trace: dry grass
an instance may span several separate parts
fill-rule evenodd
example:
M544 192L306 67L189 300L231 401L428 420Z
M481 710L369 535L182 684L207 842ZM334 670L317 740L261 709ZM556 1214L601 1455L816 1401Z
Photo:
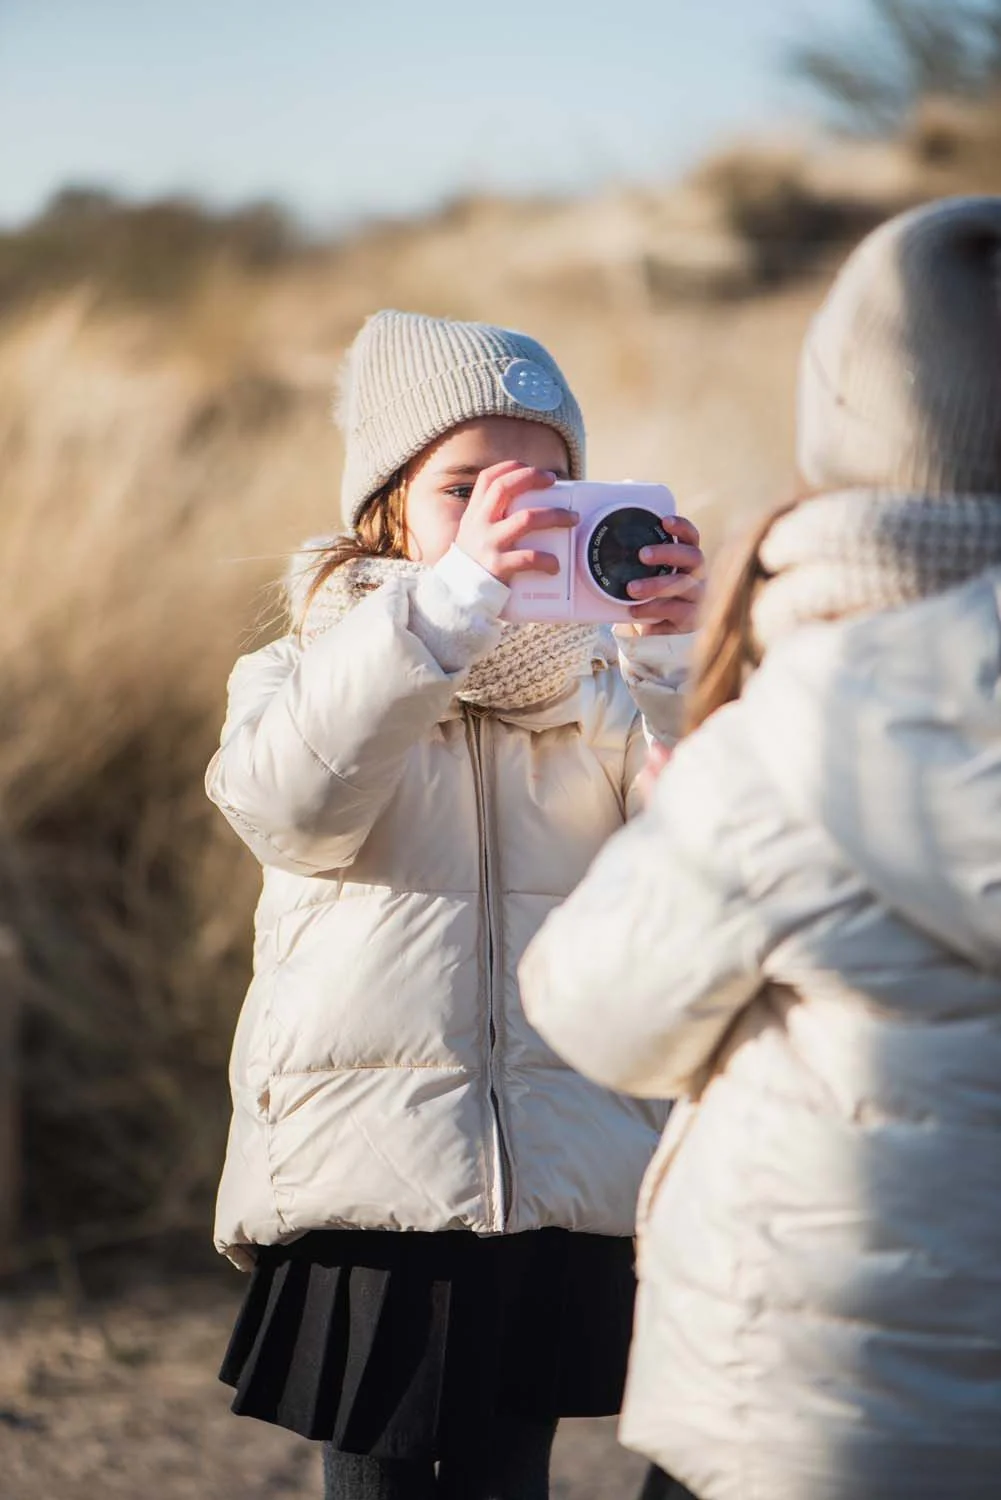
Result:
M26 1236L107 1237L206 1218L227 1112L224 1059L246 975L256 871L202 794L201 777L218 729L228 666L275 614L267 586L298 539L335 518L339 450L326 413L334 363L365 313L386 304L526 326L559 354L590 419L592 473L666 478L713 545L726 528L786 491L792 480L792 402L797 346L831 258L875 216L949 180L983 186L994 167L997 119L940 110L897 146L824 151L799 148L729 157L672 194L622 193L571 205L468 202L418 224L388 225L323 252L282 254L266 266L200 251L166 301L147 292L112 297L99 256L54 278L29 277L0 323L0 692L0 915L25 999Z

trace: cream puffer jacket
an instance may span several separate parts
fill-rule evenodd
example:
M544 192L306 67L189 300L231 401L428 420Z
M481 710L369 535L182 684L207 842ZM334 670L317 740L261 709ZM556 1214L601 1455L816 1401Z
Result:
M453 551L447 589L434 569L425 578L439 590L430 603L412 580L387 583L306 648L290 636L240 660L231 678L228 718L207 778L208 793L264 866L264 887L257 913L254 976L236 1031L231 1067L234 1114L217 1208L216 1245L246 1268L254 1245L288 1241L313 1228L348 1227L433 1231L463 1227L486 1234L555 1226L610 1235L632 1234L638 1185L659 1137L665 1109L609 1092L567 1069L525 1020L515 975L522 953L544 918L578 882L603 842L623 824L647 747L640 712L618 669L605 666L538 710L488 714L461 707L454 697L465 669L445 669L425 640L447 659L484 654L508 591L472 563L456 571ZM636 644L626 668L633 690L663 739L676 737L683 650L666 638Z
M568 1060L608 1087L681 1096L643 1192L638 1323L621 1435L708 1500L991 1500L1001 1489L1001 578L997 573L920 605L854 622L804 627L770 653L738 703L722 710L673 754L648 812L611 841L578 891L546 925L523 961L523 992L529 1017Z

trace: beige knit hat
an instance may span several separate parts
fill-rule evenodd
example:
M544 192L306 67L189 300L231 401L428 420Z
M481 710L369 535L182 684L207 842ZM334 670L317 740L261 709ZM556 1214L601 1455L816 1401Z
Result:
M555 360L539 343L524 334L488 325L382 310L366 321L347 355L336 418L344 436L345 458L341 504L345 523L353 528L366 501L412 458L454 426L477 417L504 416L540 422L557 430L568 446L571 478L583 478L585 465L585 433L581 411Z
M821 490L868 488L926 494L1001 494L1001 197L968 197L943 200L893 219L871 234L848 260L810 329L803 352L799 389L798 465L806 482Z

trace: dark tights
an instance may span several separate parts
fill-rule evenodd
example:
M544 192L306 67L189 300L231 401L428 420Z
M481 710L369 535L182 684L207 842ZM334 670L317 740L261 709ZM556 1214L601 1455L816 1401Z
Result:
M546 1500L549 1495L549 1465L557 1422L535 1422L510 1416L498 1418L489 1441L473 1452L456 1455L443 1454L436 1473L432 1460L387 1460L339 1452L324 1443L325 1500Z
M697 1500L690 1491L659 1468L651 1467L641 1494L638 1500Z

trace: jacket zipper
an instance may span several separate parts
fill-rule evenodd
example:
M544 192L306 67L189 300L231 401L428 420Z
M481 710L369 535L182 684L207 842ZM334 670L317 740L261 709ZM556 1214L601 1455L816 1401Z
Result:
M495 1063L499 1039L497 997L499 992L503 1004L503 975L497 976L502 965L501 932L495 877L497 861L495 852L494 825L489 802L489 778L486 771L485 734L483 715L466 706L466 720L475 788L479 837L481 896L485 942L485 978L488 1026L487 1081L491 1115L492 1153L490 1188L491 1210L491 1228L496 1232L504 1232L511 1203L511 1165L504 1124L502 1103L495 1073Z

